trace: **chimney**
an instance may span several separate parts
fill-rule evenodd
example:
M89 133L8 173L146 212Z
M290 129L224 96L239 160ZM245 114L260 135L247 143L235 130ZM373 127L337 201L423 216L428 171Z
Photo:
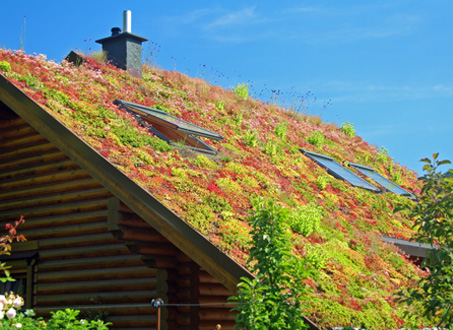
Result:
M132 75L138 78L142 78L141 66L142 64L142 43L149 39L131 33L131 10L127 10L123 12L123 31L121 34L121 29L117 27L111 28L112 35L109 37L97 40L95 42L102 44L102 50L107 53L107 61L117 67L127 71Z

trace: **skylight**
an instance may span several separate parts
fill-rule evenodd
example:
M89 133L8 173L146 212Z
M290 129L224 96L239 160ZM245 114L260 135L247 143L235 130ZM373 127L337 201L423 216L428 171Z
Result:
M355 168L363 174L368 177L372 179L377 183L384 187L388 191L392 192L399 195L407 196L408 198L415 199L415 196L398 185L380 174L372 168L365 166L359 164L349 163L349 165Z
M312 152L307 151L303 149L299 149L302 153L317 163L321 166L327 169L328 173L335 177L346 181L350 183L351 185L369 190L375 192L380 192L380 190L358 176L354 173L347 169L330 157Z
M216 150L198 138L197 136L218 140L222 140L223 136L210 131L180 119L172 116L165 112L160 110L129 102L117 99L114 103L129 112L135 115L141 126L146 127L155 135L170 144L177 142L182 143L189 148L206 153L216 154Z

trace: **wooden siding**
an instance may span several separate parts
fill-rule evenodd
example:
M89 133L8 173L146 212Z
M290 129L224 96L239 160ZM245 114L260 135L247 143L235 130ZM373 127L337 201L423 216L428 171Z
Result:
M156 329L157 319L155 310L150 305L150 300L155 297L164 296L167 286L161 270L148 267L139 254L131 253L123 241L116 238L109 232L107 223L108 211L108 202L112 195L86 172L22 120L16 117L10 120L0 121L0 226L18 220L23 214L27 222L18 229L31 242L36 242L34 249L39 248L39 256L34 269L32 306L38 315L46 316L51 311L68 307L79 309L86 315L106 312L107 320L114 323L113 329ZM17 243L19 248L24 243Z
M232 307L226 300L233 294L223 285L175 247L167 240L116 198L112 198L109 203L109 228L116 237L125 241L130 250L141 255L143 260L151 267L164 268L168 289L166 297L160 296L166 304L163 309L166 316L169 329L194 330L192 329L209 330L215 329L217 324L221 324L223 330L233 329L234 323L233 314L229 311Z
M37 132L21 119L15 119L0 121L0 226L18 220L22 214L27 221L19 230L39 252L39 258L34 268L32 306L39 316L46 316L51 311L67 307L79 309L86 315L104 313L117 330L157 329L156 310L150 306L150 299L159 297L169 304L162 309L162 329L214 329L217 324L221 324L223 329L233 329L234 320L227 299L232 293L155 230Z

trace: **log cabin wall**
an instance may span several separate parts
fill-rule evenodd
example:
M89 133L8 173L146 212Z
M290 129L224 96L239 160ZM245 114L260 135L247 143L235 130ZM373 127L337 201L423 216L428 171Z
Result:
M22 251L39 250L39 258L34 266L32 306L39 316L47 316L50 311L69 307L81 310L86 316L100 314L115 325L111 329L122 330L157 329L156 310L150 306L150 299L160 297L169 305L162 309L162 329L215 329L216 324L221 324L223 329L233 329L234 321L227 299L232 293L145 222L23 120L14 116L0 121L0 226L18 220L23 214L27 222L18 229L28 240L27 244L19 243L16 247Z
M168 288L167 297L162 297L167 305L164 309L169 329L192 330L196 329L205 330L214 330L217 324L221 325L223 330L232 330L234 326L233 313L229 311L233 308L227 301L228 297L232 295L222 284L200 267L182 252L175 247L166 239L151 227L142 219L116 198L112 198L109 203L109 229L120 239L124 240L131 251L141 254L144 261L151 267L165 268Z
M150 299L154 297L165 297L167 285L165 275L159 270L147 266L139 254L131 253L123 241L116 238L108 231L108 200L113 196L87 173L67 157L28 124L16 116L8 116L0 121L0 226L16 221L23 214L26 220L25 224L20 226L19 233L25 235L29 242L16 245L21 250L39 249L38 259L33 268L33 289L32 306L38 315L46 316L51 311L68 307L78 309L86 316L105 313L107 320L113 322L113 329L137 330L142 329L156 329L156 310L150 306Z

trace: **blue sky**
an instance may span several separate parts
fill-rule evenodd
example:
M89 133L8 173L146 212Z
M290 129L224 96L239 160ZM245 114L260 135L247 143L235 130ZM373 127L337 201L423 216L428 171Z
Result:
M109 36L112 26L122 27L122 11L128 9L132 11L132 32L151 40L144 44L144 60L166 69L180 71L228 88L239 83L249 83L254 95L268 101L272 99L303 112L320 116L326 121L340 124L347 121L354 124L357 133L369 143L387 148L390 156L403 165L422 173L420 159L439 151L440 158L453 160L453 148L451 144L453 129L453 44L451 35L453 28L453 2L449 0L411 1L402 0L382 1L285 1L167 1L80 1L23 1L2 3L0 48L19 49L23 35L25 52L46 54L48 58L60 61L72 50L91 52L101 49L93 40ZM24 15L26 18L26 28L23 34Z

